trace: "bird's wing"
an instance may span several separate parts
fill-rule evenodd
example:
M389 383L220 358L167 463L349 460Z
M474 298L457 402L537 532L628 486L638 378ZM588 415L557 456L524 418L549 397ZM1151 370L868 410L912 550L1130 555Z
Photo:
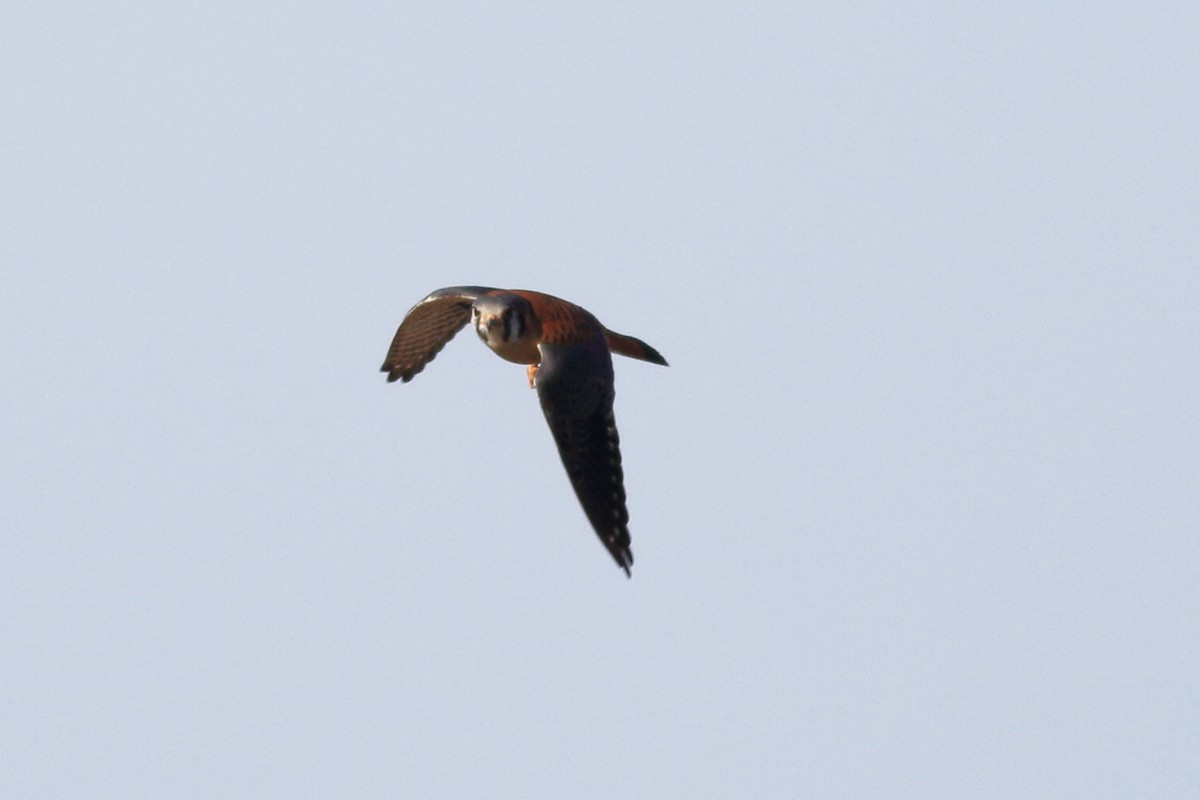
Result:
M601 329L597 324L593 335L584 340L566 344L543 343L540 347L542 358L536 382L540 403L572 485L590 523L616 562L629 574L633 561L618 436L613 409L614 390L612 361Z
M470 319L472 303L479 297L495 290L490 288L465 286L437 289L409 310L396 333L380 371L388 373L388 382L399 380L407 382L420 372Z

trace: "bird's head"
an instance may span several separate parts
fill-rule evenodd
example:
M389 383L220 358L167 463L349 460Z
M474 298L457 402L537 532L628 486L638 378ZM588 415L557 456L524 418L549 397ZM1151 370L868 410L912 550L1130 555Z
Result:
M520 346L531 337L536 335L537 319L528 301L519 295L506 293L477 298L472 307L472 322L478 336L492 349L498 351Z

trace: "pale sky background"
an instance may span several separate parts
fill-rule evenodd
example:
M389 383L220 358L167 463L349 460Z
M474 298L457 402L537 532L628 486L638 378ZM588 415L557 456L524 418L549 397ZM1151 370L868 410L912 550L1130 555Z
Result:
M5 798L1197 798L1200 787L1200 7L1193 3L344 4L15 3L0 11L0 369L0 794ZM524 373L464 333L411 385L388 385L377 370L403 312L434 288L465 283L540 289L582 304L615 329L650 341L673 366L617 362L617 401L637 563L628 581L605 553L580 512Z

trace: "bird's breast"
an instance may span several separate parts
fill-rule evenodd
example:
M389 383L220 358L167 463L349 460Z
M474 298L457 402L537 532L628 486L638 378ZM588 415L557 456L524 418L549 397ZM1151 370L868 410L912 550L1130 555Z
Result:
M541 355L537 345L529 340L517 342L487 341L488 346L499 356L511 362L521 364L538 364L541 360Z

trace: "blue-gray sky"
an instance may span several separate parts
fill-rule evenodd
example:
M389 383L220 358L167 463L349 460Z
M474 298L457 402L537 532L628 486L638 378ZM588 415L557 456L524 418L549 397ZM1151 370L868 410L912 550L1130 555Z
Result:
M1200 12L1191 4L339 4L11 3L0 16L0 262L0 517L0 791L6 798L1196 797L1200 746L1200 268ZM594 538L573 496L523 372L463 334L411 385L387 385L377 369L404 310L435 287L465 283L540 289L583 304L614 329L647 339L671 361L670 369L620 359L616 390L637 565L627 581Z

